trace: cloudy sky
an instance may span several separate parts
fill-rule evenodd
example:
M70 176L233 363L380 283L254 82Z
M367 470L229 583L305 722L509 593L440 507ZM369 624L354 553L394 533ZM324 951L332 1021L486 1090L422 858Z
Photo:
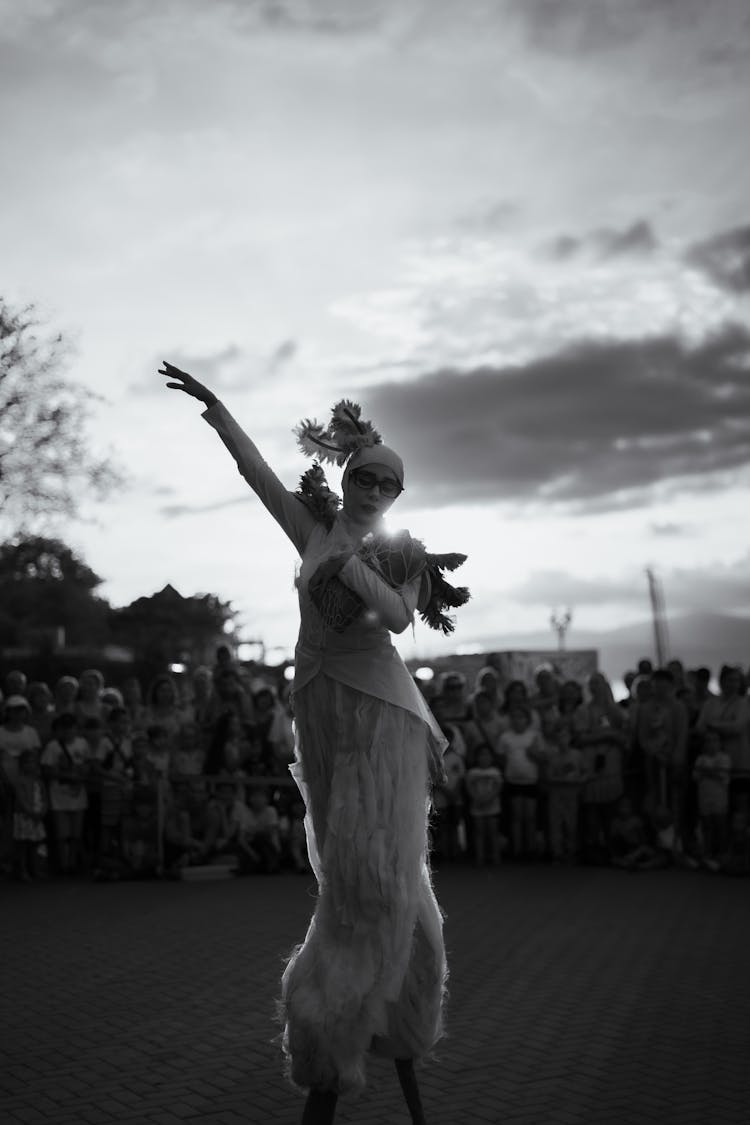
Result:
M436 550L464 550L470 557L459 576L474 591L451 645L501 647L504 633L544 628L552 610L572 606L575 627L606 629L648 616L645 566L657 569L670 614L699 609L750 613L748 490L750 483L750 14L743 0L305 0L0 0L0 96L2 100L0 288L14 302L36 301L47 320L76 339L75 375L107 398L96 414L97 450L113 449L130 473L129 489L64 532L106 582L101 592L119 606L170 581L185 594L212 591L237 606L245 634L288 649L296 633L293 550L249 492L194 401L164 389L155 368L164 357L207 380L292 488L305 467L290 430L304 415L325 419L333 400L353 396L407 463L407 490L392 515ZM406 656L434 651L446 644L420 624L399 643Z

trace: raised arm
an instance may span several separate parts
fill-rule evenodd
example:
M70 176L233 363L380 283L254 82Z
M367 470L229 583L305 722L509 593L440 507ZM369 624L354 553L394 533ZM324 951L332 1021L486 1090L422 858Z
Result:
M181 390L207 407L202 416L217 432L236 462L238 470L282 529L293 543L301 555L315 523L312 513L285 487L265 461L255 445L226 408L211 391L187 373L164 361L159 373L168 377L167 387Z

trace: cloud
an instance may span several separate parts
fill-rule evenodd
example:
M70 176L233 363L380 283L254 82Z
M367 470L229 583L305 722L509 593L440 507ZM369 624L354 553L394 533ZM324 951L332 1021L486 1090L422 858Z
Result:
M608 576L581 577L556 568L531 572L527 579L510 590L509 598L526 605L553 607L562 605L578 608L610 605L635 606L647 604L648 589L645 571L633 571L616 577ZM750 553L728 564L688 568L675 568L661 571L658 576L663 592L668 612L699 612L705 610L721 613L750 609L750 584L747 577L750 567Z
M750 354L750 331L742 325L726 324L722 330L692 348L672 334L641 341L583 342L525 364L437 370L415 380L371 387L361 394L366 413L384 433L387 440L407 456L407 487L419 501L430 504L479 503L489 499L611 509L619 506L622 492L646 501L659 485L682 479L717 488L717 474L750 466L750 381L743 366Z
M230 343L215 351L207 353L187 353L178 348L168 348L158 360L154 360L154 372L162 365L162 359L166 359L180 369L193 375L219 395L226 392L251 390L268 377L278 378L297 355L298 345L293 339L286 339L269 353L254 355L234 343ZM165 383L164 376L148 376L130 383L128 390L140 394L161 394Z
M710 238L693 244L685 254L688 263L702 270L718 285L732 292L743 293L750 291L750 223L725 231Z
M517 201L501 199L477 204L474 208L468 210L459 216L456 225L460 230L475 234L482 234L502 232L506 231L521 212L521 206Z
M727 59L726 44L733 39L747 43L748 29L744 0L715 0L709 7L700 0L538 0L510 0L508 8L516 17L524 31L529 44L539 50L560 56L605 54L647 41L659 47L676 48L685 61L686 45L693 43L695 59L705 58L715 64L724 64Z
M215 513L221 510L243 504L252 499L252 495L248 492L244 495L226 499L195 504L179 503L164 505L159 508L159 513L168 519L173 519L189 515L194 515L206 513Z
M677 538L683 536L689 532L690 528L685 524L667 521L662 522L653 522L649 525L649 529L655 536L659 537L670 538L675 537Z
M582 236L561 235L545 245L544 251L557 260L566 260L578 254L587 253L600 260L604 260L625 256L648 256L658 248L659 243L648 221L641 219L624 229L600 228Z
M291 339L287 339L282 342L271 354L267 362L267 374L276 376L280 374L283 370L296 356L298 349L297 343Z

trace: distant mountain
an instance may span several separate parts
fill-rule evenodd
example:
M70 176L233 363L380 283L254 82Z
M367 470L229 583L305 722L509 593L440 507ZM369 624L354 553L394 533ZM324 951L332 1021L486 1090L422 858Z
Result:
M668 621L668 658L679 658L687 668L708 666L716 676L723 663L738 664L747 670L750 665L750 617L702 613L671 617ZM647 657L656 662L655 647L651 620L605 631L582 630L571 627L565 640L568 649L598 649L600 667L608 677L620 679L626 670L635 668L639 659ZM521 650L550 650L550 630L500 635L477 639L478 645L486 646L486 651Z

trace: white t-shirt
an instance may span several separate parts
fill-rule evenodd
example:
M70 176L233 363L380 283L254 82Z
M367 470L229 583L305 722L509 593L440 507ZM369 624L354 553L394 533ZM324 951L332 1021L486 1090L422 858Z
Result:
M528 752L533 746L538 745L539 738L538 732L530 727L523 732L507 731L502 735L500 742L500 751L505 757L504 777L507 783L514 784L534 784L538 781L539 771L537 763L530 757Z
M501 809L500 796L503 780L500 770L494 766L488 767L473 767L466 773L466 786L470 801L470 810L472 816L494 816L499 814Z
M42 765L54 768L69 769L69 758L75 767L86 768L90 759L90 749L85 739L78 735L66 743L67 755L57 739L50 741L44 749L41 760ZM48 784L50 807L53 811L67 812L84 811L88 806L88 795L83 779L69 782L53 779Z

